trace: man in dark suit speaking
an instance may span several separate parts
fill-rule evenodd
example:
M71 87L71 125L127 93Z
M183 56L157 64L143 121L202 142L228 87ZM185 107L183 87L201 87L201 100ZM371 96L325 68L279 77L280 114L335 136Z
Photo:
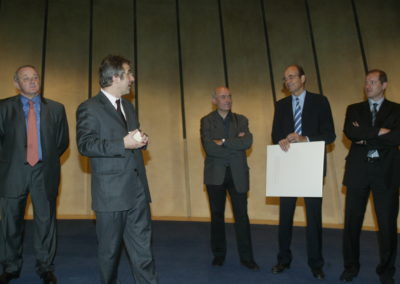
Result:
M360 235L367 203L371 190L373 196L376 215L379 228L378 236L380 252L380 262L376 269L382 283L394 283L395 263L397 247L397 218L399 209L400 161L399 147L400 143L400 105L385 99L384 94L387 84L387 74L381 70L372 70L367 73L364 86L364 91L368 100L348 106L345 120L344 133L352 142L350 150L346 160L344 183L347 187L343 241L344 270L339 279L348 282L358 275L360 267L359 259L360 251Z
M201 119L201 136L202 142L206 155L204 167L204 182L206 185L210 204L211 214L211 244L214 257L212 263L215 266L223 266L226 254L226 245L224 215L225 210L226 194L228 191L231 198L232 205L235 221L235 228L238 248L241 264L252 270L259 270L258 264L254 263L249 220L247 212L247 193L249 189L249 169L247 163L246 150L250 148L252 143L252 135L249 130L247 117L231 112L232 100L229 89L225 87L218 87L212 97L212 103L218 108Z
M0 101L0 202L1 216L0 257L4 272L0 277L0 283L7 283L14 278L18 278L22 267L22 255L25 205L29 193L33 206L35 235L33 240L36 260L36 270L45 283L56 283L53 263L56 250L56 202L60 177L60 157L69 145L68 126L64 106L57 102L40 96L40 79L36 68L27 64L18 68L14 76L14 83L20 94Z
M102 89L97 95L81 104L77 111L77 143L79 151L82 155L89 157L92 171L92 206L96 214L96 227L98 242L98 257L102 283L107 284L118 283L117 266L121 248L123 241L128 254L136 283L157 283L157 279L151 246L151 220L149 204L150 196L141 149L148 144L148 136L139 130L139 125L133 105L121 96L129 93L134 80L129 61L119 56L111 55L102 60L99 70L99 79Z
M297 65L293 65L287 67L284 73L284 80L285 86L291 95L277 102L275 110L272 133L272 139L274 144L279 144L283 151L288 151L291 143L314 141L325 141L326 144L332 143L336 139L334 128L333 120L329 103L325 96L309 93L305 88L306 77L303 68ZM306 231L307 243L308 263L315 278L320 279L324 278L323 266L324 262L322 254L322 219L321 214L322 202L322 198L315 198L307 197L304 198L306 209L307 226ZM279 240L279 246L278 263L271 269L274 274L280 273L289 268L292 260L292 254L290 248L292 233L293 219L297 198L295 197L280 197Z

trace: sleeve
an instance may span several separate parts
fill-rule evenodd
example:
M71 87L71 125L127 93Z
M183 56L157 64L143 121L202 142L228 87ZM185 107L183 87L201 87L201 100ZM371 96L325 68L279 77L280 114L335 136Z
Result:
M67 118L64 106L61 107L59 126L57 130L58 131L57 136L57 142L58 152L60 156L62 155L67 148L69 144L69 129L68 125Z
M272 134L271 132L272 140L273 144L278 144L280 140L285 138L287 137L283 135L282 128L280 120L281 120L281 109L279 101L275 106L275 110L274 115L272 129Z
M76 128L77 142L78 149L81 154L88 157L110 157L123 156L125 152L123 138L119 139L108 139L101 137L100 132L100 122L97 115L95 115L95 111L90 107L90 103L85 103L80 105L77 111L76 116L77 124Z
M248 120L246 117L233 114L235 120L239 121L238 122L238 132L241 133L241 132L245 133L245 135L241 137L236 137L227 139L224 144L225 147L229 149L236 150L246 150L250 148L252 144L253 140L253 137L249 130L248 124Z
M376 128L366 124L360 123L360 116L357 110L355 105L351 105L347 107L344 128L344 132L347 138L354 142L365 140L369 140L377 138L379 132L379 128ZM358 122L360 126L354 126L353 123Z
M201 119L201 124L200 131L202 144L205 152L206 152L207 156L215 158L228 158L230 154L230 150L228 148L224 147L218 145L213 142L214 137L211 136L212 131L211 133L212 125L211 120L206 117L205 117Z
M331 110L330 105L327 98L326 97L321 95L322 98L320 108L319 110L318 133L317 135L308 136L310 142L311 141L325 141L326 144L330 144L334 141L336 137L333 119Z

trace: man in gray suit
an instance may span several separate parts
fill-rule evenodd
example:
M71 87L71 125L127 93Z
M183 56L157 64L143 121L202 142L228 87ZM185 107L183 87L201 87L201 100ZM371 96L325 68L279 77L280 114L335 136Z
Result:
M157 279L151 246L151 220L149 204L150 196L144 164L141 150L148 144L148 136L139 130L139 125L133 105L121 96L129 93L134 80L129 61L123 57L110 55L101 62L99 70L99 79L102 89L97 95L81 104L77 111L77 143L80 154L90 158L92 173L92 206L96 214L96 227L98 242L98 257L102 284L118 283L117 270L118 259L123 241L131 262L131 267L136 283L157 283Z
M226 197L227 190L231 198L232 205L235 221L235 228L240 259L242 265L252 270L259 270L259 266L254 262L249 221L247 210L247 193L249 189L249 169L247 163L246 150L250 148L252 143L252 135L249 130L247 117L231 112L232 100L229 89L225 87L217 87L212 97L212 103L216 106L217 110L210 113L201 119L201 137L204 150L206 154L204 172L204 182L206 185L210 204L211 214L211 244L214 257L212 263L213 266L223 266L226 254L226 242L224 217Z
M64 106L57 102L45 98L40 95L40 80L36 67L25 65L18 68L14 76L14 85L20 91L18 95L0 101L0 217L1 221L0 232L0 258L4 273L0 277L0 284L7 283L14 278L18 278L22 267L22 255L25 207L27 198L29 193L33 204L34 222L34 243L36 262L36 270L42 279L44 283L57 283L53 265L56 249L56 203L60 174L60 157L69 145L68 126Z

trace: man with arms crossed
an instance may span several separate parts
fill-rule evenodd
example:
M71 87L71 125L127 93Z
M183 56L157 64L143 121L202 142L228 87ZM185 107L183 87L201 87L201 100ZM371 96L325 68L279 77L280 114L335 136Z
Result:
M148 137L139 130L139 125L133 105L127 100L120 97L129 93L134 80L129 61L123 57L110 55L101 62L99 70L99 79L102 89L97 95L81 104L77 111L77 143L79 151L82 155L89 157L92 171L92 206L96 214L96 229L98 241L98 257L102 284L109 284L119 283L117 273L117 266L123 241L127 251L136 283L157 283L157 279L151 246L151 220L149 204L150 196L141 149L148 144Z
M274 144L279 144L283 151L288 151L291 143L315 141L325 141L326 144L332 143L336 139L334 128L333 120L329 103L326 97L308 92L305 88L306 77L303 68L297 65L292 65L287 67L284 73L284 84L291 95L277 102L275 111L272 134L272 139ZM306 209L307 226L306 230L307 244L308 264L314 277L318 279L324 279L325 275L323 270L324 260L322 254L322 219L321 214L322 202L322 198L304 197ZM278 262L272 269L272 273L276 274L281 272L290 267L292 259L292 255L290 247L292 235L293 220L297 197L280 197L280 204L279 235L279 245ZM324 166L324 176L325 174L325 164Z
M247 117L231 112L232 103L232 99L229 88L223 87L217 87L212 97L212 102L218 109L201 118L201 136L202 142L206 155L204 167L204 182L206 185L210 204L211 214L211 244L214 257L212 263L213 266L223 266L226 254L226 244L224 214L225 210L226 195L228 191L231 199L235 223L235 230L237 239L237 243L241 264L251 270L259 270L259 266L254 262L249 220L247 212L247 193L249 189L249 169L247 163L246 150L250 148L252 143L252 135L249 130Z
M374 206L379 228L378 237L380 252L380 262L376 269L382 283L386 284L394 283L395 262L397 247L397 219L399 207L400 157L399 149L400 141L400 105L384 98L384 93L387 86L387 76L384 71L375 69L367 72L364 87L364 92L368 100L348 106L345 120L344 133L352 142L350 150L346 160L346 165L343 184L347 187L343 241L344 270L340 277L341 281L350 282L358 274L360 267L359 259L360 249L360 235L367 203L371 190L374 201Z
M40 95L40 79L36 68L30 65L25 65L18 68L14 76L14 85L20 91L18 95L0 101L0 185L1 233L0 240L2 248L0 252L0 257L4 271L0 278L0 284L7 283L14 278L18 278L22 267L22 259L24 220L26 201L29 193L33 206L35 235L33 239L36 261L36 270L42 279L42 283L57 283L54 273L54 261L56 250L56 202L60 177L60 157L67 148L69 143L68 125L65 110L63 105Z

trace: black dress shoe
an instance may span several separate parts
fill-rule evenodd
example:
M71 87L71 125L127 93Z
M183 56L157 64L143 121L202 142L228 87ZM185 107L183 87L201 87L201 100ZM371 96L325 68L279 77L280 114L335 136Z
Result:
M271 270L273 274L278 274L282 272L286 269L289 269L290 268L290 264L283 264L279 263L274 266L273 266Z
M223 266L224 262L224 258L222 257L214 257L212 262L212 266Z
M8 284L10 280L14 279L19 278L19 274L15 273L11 273L5 272L4 273L0 275L0 284Z
M247 268L251 270L257 271L261 269L259 267L252 259L251 261L247 261L241 260L241 264Z
M53 272L49 271L43 273L42 272L41 277L43 281L42 283L45 284L55 284L57 283L57 279Z
M349 269L345 269L342 273L340 277L340 280L344 282L349 282L353 281L353 278L357 277L358 271Z
M321 280L325 279L325 275L323 270L321 269L313 269L312 272L313 276L317 279Z

